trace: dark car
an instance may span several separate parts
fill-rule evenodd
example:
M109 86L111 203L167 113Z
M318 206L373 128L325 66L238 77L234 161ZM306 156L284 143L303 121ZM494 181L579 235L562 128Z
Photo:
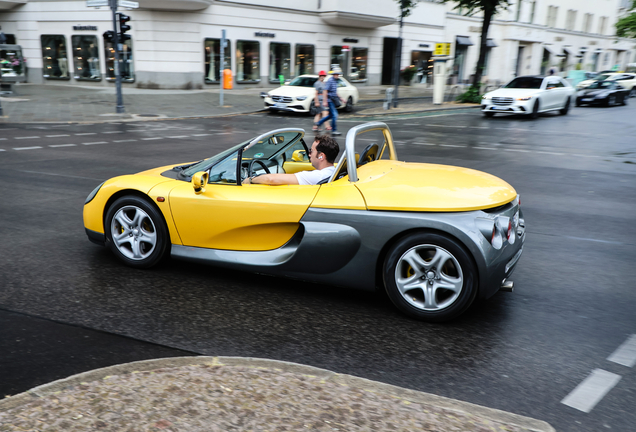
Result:
M576 106L580 106L585 104L609 106L619 104L626 105L629 97L629 90L616 83L615 81L610 81L609 80L593 82L591 85L577 93Z

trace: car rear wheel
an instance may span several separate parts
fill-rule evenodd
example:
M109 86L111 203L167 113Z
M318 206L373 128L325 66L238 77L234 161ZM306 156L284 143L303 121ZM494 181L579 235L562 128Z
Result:
M493 112L484 112L484 116L489 117L487 118L491 118L495 115L494 114Z
M534 119L538 118L539 112L539 101L537 100L533 106L533 108L531 114L531 118Z
M608 106L611 106L616 104L616 96L614 95L610 95L607 102Z
M621 105L628 105L628 95L624 95L621 103L623 104Z
M398 309L407 315L420 320L431 322L440 322L452 319L464 312L473 303L477 290L477 273L472 258L458 242L443 235L430 233L415 233L407 236L398 241L387 254L383 269L383 276L385 288L390 299Z
M349 97L347 101L346 105L344 109L345 112L352 112L354 108L353 101L352 97Z
M631 90L629 94L629 97L636 97L636 86L634 86Z
M109 207L105 220L105 231L106 243L116 256L126 264L133 267L142 268L148 268L157 264L166 254L167 249L170 243L168 231L162 216L154 206L141 197L131 195L119 198Z
M567 115L569 110L570 104L570 98L568 97L564 106L560 111L560 114L563 115Z

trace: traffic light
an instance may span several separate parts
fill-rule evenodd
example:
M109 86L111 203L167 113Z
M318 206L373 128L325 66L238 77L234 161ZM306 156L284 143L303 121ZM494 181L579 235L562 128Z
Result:
M112 43L114 40L115 33L113 30L109 30L105 32L104 33L103 35L104 41Z
M129 16L122 13L118 13L119 30L118 35L119 43L123 43L127 40L131 40L131 35L125 33L131 29L131 26L127 24L130 20Z

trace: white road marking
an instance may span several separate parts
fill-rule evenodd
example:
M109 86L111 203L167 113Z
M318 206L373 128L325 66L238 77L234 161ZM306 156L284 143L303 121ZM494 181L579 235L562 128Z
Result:
M67 134L60 134L58 135L46 135L47 138L64 137L67 137L71 135Z
M537 149L536 153L548 154L555 155L564 155L564 153L553 152L543 151L538 151Z
M130 142L134 142L138 140L135 139L129 139L125 140L116 140L112 141L115 143Z
M81 143L84 145L92 145L103 144L107 144L109 143L105 141L101 141L99 142L95 142Z
M5 151L5 149L0 149L0 153L2 151Z
M79 136L94 135L98 134L96 133L77 133L73 135Z
M175 139L179 139L188 138L191 136L187 135L184 135L180 136L170 136L166 138Z
M421 124L417 123L411 123L407 124L403 124L403 126L421 126Z
M600 156L592 155L576 154L572 154L572 156L586 157L593 158L602 157Z
M209 136L212 134L208 134L204 133L202 134L193 134L192 136L194 137Z
M13 148L13 150L19 150L17 151L24 150L40 149L43 147L39 146L34 146L30 147L25 147Z
M636 334L629 337L616 351L607 358L607 360L629 367L633 367L636 363Z
M589 413L596 405L618 382L621 378L621 376L600 369L596 369L569 394L560 402L583 412Z
M505 151L522 152L530 152L529 150L517 149L504 149Z
M415 142L411 144L417 145L434 146L437 144L431 143L425 143Z
M445 147L451 147L464 148L468 146L464 145L456 145L444 144L440 144L440 146Z
M28 136L24 137L13 137L16 139L37 139L41 137L38 136Z
M106 131L101 133L108 134L119 134L124 132L121 131Z
M476 149L492 150L498 150L497 148L487 147L473 147Z
M61 147L65 147L76 146L76 144L60 144L56 145L49 145L48 147L54 148Z
M7 138L0 138L0 140L7 140Z
M224 135L233 134L230 132L220 132L218 133L214 134L216 135Z
M148 138L141 138L141 140L154 140L163 139L163 137L152 137Z

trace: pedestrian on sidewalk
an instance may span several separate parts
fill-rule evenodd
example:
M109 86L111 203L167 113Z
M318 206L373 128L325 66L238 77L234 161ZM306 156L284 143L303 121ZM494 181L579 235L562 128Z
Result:
M314 122L313 131L318 132L320 128L316 125L323 115L328 109L324 106L323 101L323 94L325 86L324 80L328 74L322 69L319 73L319 79L314 83L314 87L316 90L316 95L314 98L314 110L316 113L314 117Z
M344 102L337 94L338 83L340 72L339 70L334 70L330 79L326 83L323 93L323 106L328 107L329 111L329 115L317 122L316 125L319 129L327 120L331 120L331 127L327 127L327 130L331 130L331 134L335 136L342 134L337 131L337 107L341 105L341 101Z

